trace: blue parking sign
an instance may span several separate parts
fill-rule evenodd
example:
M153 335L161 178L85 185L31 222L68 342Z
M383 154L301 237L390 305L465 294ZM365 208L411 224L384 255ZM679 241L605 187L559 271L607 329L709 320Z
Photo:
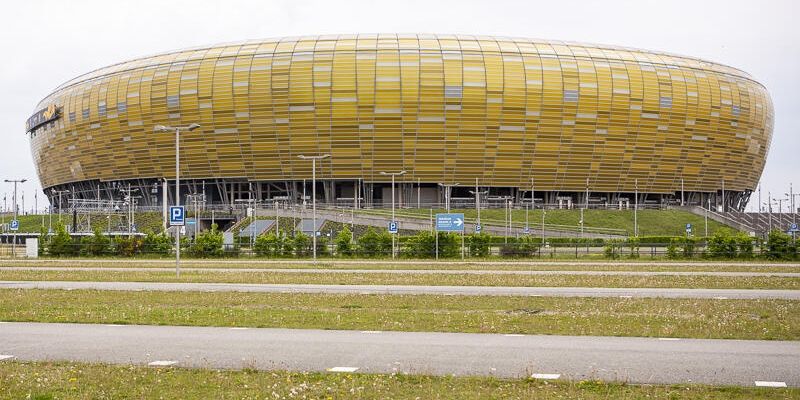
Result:
M169 221L171 226L185 226L185 208L182 206L171 206L169 212Z
M480 233L482 229L482 228L481 224L476 224L475 227L475 231L476 233Z
M10 227L8 228L12 231L17 231L19 228L19 221L15 219L10 222Z
M389 233L394 234L398 233L398 225L396 221L390 221L388 225L388 229Z

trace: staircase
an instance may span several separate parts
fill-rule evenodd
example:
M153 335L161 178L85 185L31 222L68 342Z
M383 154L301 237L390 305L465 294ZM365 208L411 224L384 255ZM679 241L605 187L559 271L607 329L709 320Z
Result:
M700 216L708 215L708 218L742 231L747 232L751 232L763 237L771 230L787 231L792 223L797 220L797 214L785 213L742 212L730 211L732 212L723 212L707 211L704 207L695 206L691 207L683 207L688 211Z

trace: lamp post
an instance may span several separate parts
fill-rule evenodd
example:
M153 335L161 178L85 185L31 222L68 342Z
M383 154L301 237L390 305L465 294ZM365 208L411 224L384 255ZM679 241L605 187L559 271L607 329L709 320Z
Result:
M480 225L481 212L480 201L480 195L484 195L489 193L489 190L479 191L478 178L476 180L475 191L468 191L475 196L476 212L477 217L476 218L476 227Z
M459 184L461 183L457 183L450 185L449 185L442 183L438 183L438 185L444 188L445 200L445 208L447 213L451 212L450 211L450 191L452 187L461 185Z
M634 218L634 236L638 238L638 183L638 179L635 179L635 185Z
M391 180L392 212L392 218L391 222L396 223L395 218L395 176L401 176L407 173L407 171L403 170L398 172L389 172L381 171L380 174L386 176L391 176L392 182ZM395 235L392 235L392 258L395 258Z
M18 214L16 201L17 199L17 183L21 184L27 181L27 179L21 179L16 179L18 180L10 179L3 180L7 183L14 183L14 189L12 202L13 206L13 220L17 220L17 216ZM17 235L15 231L12 243L12 256L16 258L15 246L16 248Z
M316 262L317 255L316 222L316 161L324 159L331 156L328 154L321 155L312 156L302 155L298 155L298 158L305 160L312 159L312 227L313 231L312 234L313 258Z
M175 178L176 194L175 198L176 206L180 206L180 171L179 167L180 159L180 130L192 131L200 127L200 125L196 123L191 124L186 126L170 126L156 125L154 128L154 132L175 132ZM176 276L180 277L180 238L181 234L180 229L176 226Z

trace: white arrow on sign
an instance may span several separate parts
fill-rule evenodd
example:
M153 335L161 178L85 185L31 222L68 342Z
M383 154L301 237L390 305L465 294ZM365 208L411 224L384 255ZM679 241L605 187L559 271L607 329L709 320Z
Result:
M463 224L463 220L459 218L456 218L454 222L455 225L458 226L462 226Z

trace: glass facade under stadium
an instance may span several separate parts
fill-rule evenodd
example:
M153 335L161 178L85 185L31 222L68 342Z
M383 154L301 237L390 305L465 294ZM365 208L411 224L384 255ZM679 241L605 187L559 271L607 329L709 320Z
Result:
M209 202L229 204L244 199L297 201L310 192L311 162L296 156L331 154L316 165L319 201L347 202L358 196L364 205L388 202L388 178L379 172L408 171L397 179L400 203L439 202L446 187L453 198L467 198L477 183L491 198L530 202L532 188L537 203L573 202L615 206L621 202L633 203L633 194L638 191L641 203L675 203L683 196L689 204L722 203L733 209L742 209L760 177L771 141L773 118L771 99L763 86L738 69L690 57L612 46L486 36L381 34L292 37L202 47L145 57L102 68L66 82L40 102L26 125L37 170L46 193L55 198L59 190L70 190L69 198L114 199L129 184L140 189L142 205L160 205L164 181L175 177L175 136L152 131L154 126L200 124L202 128L181 134L181 175L184 195L202 191Z

